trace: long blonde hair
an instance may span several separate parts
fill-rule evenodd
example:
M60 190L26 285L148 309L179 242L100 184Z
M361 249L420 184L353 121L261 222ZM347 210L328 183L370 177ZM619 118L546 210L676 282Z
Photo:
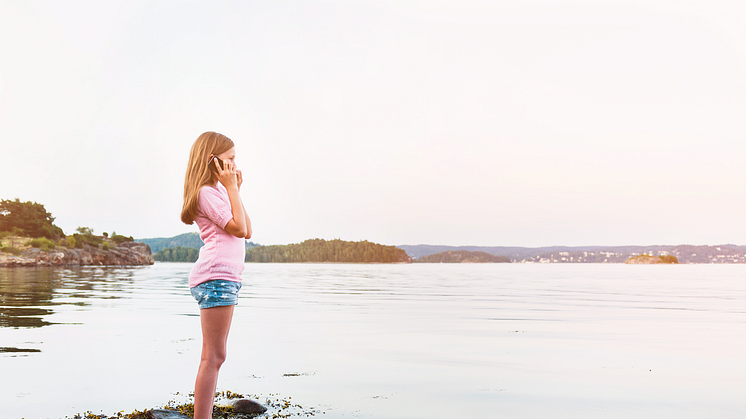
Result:
M223 153L234 147L233 141L224 135L214 132L205 132L196 139L191 148L185 177L183 206L181 214L181 220L186 224L193 224L197 211L200 187L207 185L212 185L214 181L212 172L208 167L208 162L210 154L217 155Z

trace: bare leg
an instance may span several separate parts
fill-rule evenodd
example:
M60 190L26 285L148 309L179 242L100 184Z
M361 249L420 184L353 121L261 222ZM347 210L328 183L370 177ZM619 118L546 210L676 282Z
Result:
M203 339L201 358L195 385L195 410L194 419L207 419L212 418L212 411L219 370L226 358L227 339L233 315L234 305L209 308L200 310L200 316Z

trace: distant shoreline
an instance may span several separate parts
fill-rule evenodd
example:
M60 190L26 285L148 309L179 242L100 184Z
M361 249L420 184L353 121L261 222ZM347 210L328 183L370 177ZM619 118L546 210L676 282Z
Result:
M484 252L494 256L505 256L513 263L624 263L631 257L646 254L657 256L668 254L677 257L680 264L731 264L746 263L746 245L725 244L721 245L657 245L593 246L548 246L544 247L494 246L453 246L421 244L417 245L398 245L392 246L403 250L415 262L422 257L448 251L475 251ZM195 231L168 238L158 238L136 239L137 242L149 244L154 254L165 248L185 247L199 249L203 243ZM264 247L270 247L247 241L247 250ZM270 245L274 246L290 246L288 245Z
M726 244L724 245L670 245L634 246L578 246L574 247L560 246L530 248L525 247L485 246L449 246L427 245L402 245L396 246L406 251L408 255L416 259L425 256L446 251L456 251L463 250L484 252L496 256L507 256L514 263L625 263L629 258L640 255L649 254L654 256L669 255L676 256L680 264L739 264L746 263L746 246Z

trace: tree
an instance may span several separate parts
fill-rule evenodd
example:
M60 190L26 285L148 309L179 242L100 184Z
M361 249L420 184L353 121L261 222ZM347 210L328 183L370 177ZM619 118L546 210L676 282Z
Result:
M56 240L64 234L61 229L53 224L55 217L52 217L51 213L47 212L43 205L35 202L22 202L17 198L14 200L0 200L0 231L13 231L14 228L23 230L24 234L31 237L44 237Z
M160 250L153 256L155 261L170 262L195 262L198 258L199 254L199 250L194 248L189 248L179 246L172 248L165 248Z
M404 251L393 246L386 246L366 241L356 242L350 242L337 239L333 240L311 239L298 244L263 246L247 249L245 262L264 262L281 263L304 262L368 263L373 262L382 263L411 262L411 258Z
M76 230L80 234L89 236L93 234L93 229L89 227L82 227L78 226Z
M117 244L121 244L121 243L130 241L130 242L135 240L132 236L125 236L116 234L116 232L113 232L110 238L111 240Z

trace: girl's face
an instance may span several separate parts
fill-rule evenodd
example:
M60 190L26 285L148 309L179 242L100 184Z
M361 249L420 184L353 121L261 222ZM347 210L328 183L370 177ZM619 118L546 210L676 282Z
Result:
M221 159L225 163L227 163L234 167L236 167L235 160L236 153L235 152L235 147L232 148L224 152L217 155L217 157Z

